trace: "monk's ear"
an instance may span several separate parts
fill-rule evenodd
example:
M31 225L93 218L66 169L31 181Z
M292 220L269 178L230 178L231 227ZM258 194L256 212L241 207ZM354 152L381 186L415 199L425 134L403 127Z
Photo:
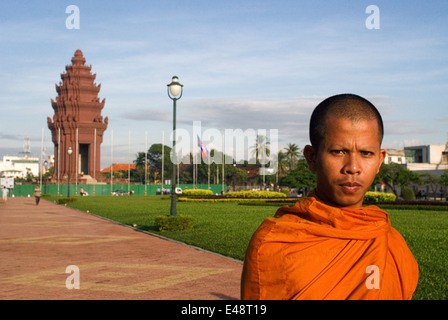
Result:
M385 149L380 149L380 159L378 168L377 173L378 174L380 170L382 164L386 156L386 152L387 153Z
M317 152L314 147L310 145L306 145L304 149L304 156L308 164L309 168L312 172L315 172L316 170L316 160Z

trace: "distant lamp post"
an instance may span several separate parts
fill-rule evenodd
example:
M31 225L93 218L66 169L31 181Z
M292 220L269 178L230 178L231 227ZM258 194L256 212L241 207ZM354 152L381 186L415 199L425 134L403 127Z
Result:
M233 191L237 191L235 189L235 183L236 167L236 163L234 159L233 165L234 169L233 175L232 179L233 177Z
M172 173L172 178L171 185L172 183L171 192L171 203L170 216L177 216L176 201L176 191L175 193L176 185L176 170L177 160L176 147L175 149L176 143L176 138L175 134L176 130L176 101L182 97L183 89L183 85L179 83L178 77L173 75L171 83L167 85L168 89L168 95L171 100L173 100L173 139L172 160L173 164Z
M70 162L71 156L73 152L72 148L69 146L67 151L68 155L68 179L67 194L69 198L70 196Z
M46 175L47 172L47 168L48 162L46 159L44 162L44 171ZM46 177L45 180L45 188L44 192L46 195L47 191L47 181L48 177Z

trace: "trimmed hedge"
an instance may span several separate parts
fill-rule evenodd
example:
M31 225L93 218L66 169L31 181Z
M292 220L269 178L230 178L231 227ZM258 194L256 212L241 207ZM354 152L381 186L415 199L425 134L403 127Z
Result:
M381 204L376 204L380 209L385 210L391 210L389 209L398 210L418 210L439 211L443 211L448 213L448 205L438 205L430 204L426 205L416 204L400 204L402 203L394 204L389 204L387 203L383 204L379 203Z
M253 202L264 203L280 203L280 204L284 203L288 204L290 203L294 203L299 199L295 198L291 199L292 198L283 199L279 198L275 199L257 198L225 198L221 197L211 198L193 198L182 197L178 198L179 203L180 202L226 202L249 203Z
M396 196L392 193L377 192L371 191L367 191L364 197L364 201L369 202L377 202L390 201L394 201L396 200Z
M77 198L73 197L63 197L59 198L55 201L59 204L65 204L77 201Z
M179 214L178 216L162 215L155 217L155 223L159 231L183 231L191 229L193 226L193 221L192 216Z
M236 191L232 192L225 193L225 197L230 198L282 198L286 197L286 194L278 192L272 191Z
M186 189L188 190L183 190L182 194L186 196L204 196L213 195L213 191L209 190L201 189Z
M415 200L415 196L414 192L411 188L405 187L401 189L401 196L403 199L408 201Z

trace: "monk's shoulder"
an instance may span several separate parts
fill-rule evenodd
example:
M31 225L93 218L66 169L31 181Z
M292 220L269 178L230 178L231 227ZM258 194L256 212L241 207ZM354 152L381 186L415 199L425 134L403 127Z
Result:
M275 245L284 244L291 241L294 241L297 237L300 231L301 219L294 215L290 214L286 214L279 217L274 217L265 219L259 227L254 234L252 238L252 245L258 247L258 248Z

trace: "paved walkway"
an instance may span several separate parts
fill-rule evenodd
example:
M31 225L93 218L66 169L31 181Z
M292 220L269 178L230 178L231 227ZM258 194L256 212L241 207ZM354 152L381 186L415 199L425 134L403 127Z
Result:
M0 201L0 300L18 300L22 299L43 300L57 299L62 300L99 300L141 300L203 299L220 300L239 299L240 279L242 264L234 260L182 244L164 239L76 210L43 200L36 206L33 198L8 198L6 203ZM79 289L67 289L77 284L79 278Z

